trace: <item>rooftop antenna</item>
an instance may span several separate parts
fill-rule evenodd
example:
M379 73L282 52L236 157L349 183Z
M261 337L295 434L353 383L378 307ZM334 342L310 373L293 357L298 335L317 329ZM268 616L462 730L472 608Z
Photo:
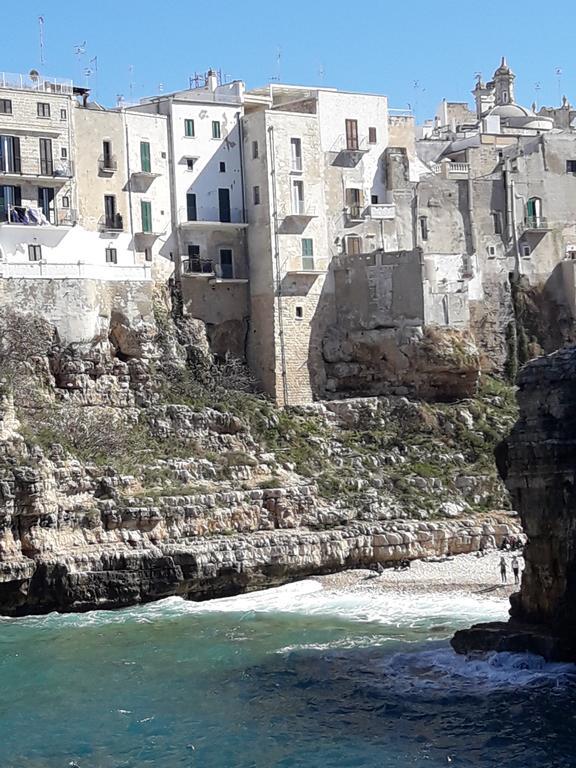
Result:
M130 64L128 68L129 74L129 99L131 103L133 100L134 83L133 79L134 69L134 65Z
M43 67L45 61L45 57L44 52L45 54L44 35L44 29L45 21L44 16L40 15L38 18L39 26L39 35L40 57L40 62Z
M534 111L537 111L537 109L539 105L539 95L541 88L541 82L539 81L534 84L534 87L536 96L535 103L535 107Z
M561 67L556 67L555 71L556 77L557 75L558 87L558 91L559 103L561 103L562 99L562 79L563 71Z
M318 74L320 83L322 84L324 83L325 73L325 69L323 64L321 63L319 67Z
M278 46L277 49L276 61L277 71L277 78L278 82L281 82L281 68L282 54L282 50L280 46Z

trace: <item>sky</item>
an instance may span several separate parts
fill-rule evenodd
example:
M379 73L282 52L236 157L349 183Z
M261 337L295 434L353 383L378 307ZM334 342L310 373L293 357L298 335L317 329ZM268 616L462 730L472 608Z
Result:
M228 78L245 80L248 88L260 86L275 79L294 84L317 85L388 95L390 108L413 108L419 121L432 117L440 100L469 101L477 72L489 79L504 54L517 76L516 100L524 104L557 105L563 93L576 103L576 58L573 53L576 4L573 0L557 0L549 5L541 0L485 0L481 3L450 0L394 0L331 0L268 0L222 0L213 3L194 0L108 0L42 1L26 0L0 32L0 72L27 73L34 67L47 76L73 79L76 84L91 87L95 100L113 107L121 94L126 101L188 87L190 77L213 66ZM41 55L41 27L44 43Z

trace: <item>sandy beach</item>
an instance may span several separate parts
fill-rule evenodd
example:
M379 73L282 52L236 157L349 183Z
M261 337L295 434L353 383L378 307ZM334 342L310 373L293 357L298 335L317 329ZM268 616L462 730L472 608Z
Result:
M381 575L365 569L347 571L314 578L329 589L352 591L371 591L378 592L391 591L407 595L420 593L441 592L452 592L491 597L507 597L514 592L519 590L519 585L515 585L511 564L513 553L504 553L507 569L507 585L501 585L500 566L500 559L503 553L499 551L491 551L481 558L473 554L458 555L441 562L418 560L412 561L411 567L405 570L396 570L387 567ZM523 558L518 554L521 573L524 567Z

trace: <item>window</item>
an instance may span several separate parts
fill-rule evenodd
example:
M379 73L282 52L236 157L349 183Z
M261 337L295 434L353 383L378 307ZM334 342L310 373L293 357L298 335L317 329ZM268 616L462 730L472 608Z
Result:
M122 229L122 225L121 218L117 212L116 207L116 199L114 195L104 195L104 222L105 228L111 230Z
M50 223L54 223L54 193L55 191L53 187L38 187L37 198L38 207L42 212L44 216Z
M152 207L151 202L142 200L141 203L141 212L142 228L142 232L146 233L150 233L153 231L152 226Z
M220 139L221 137L221 126L219 121L212 121L212 138L215 139Z
M226 163L221 161L219 164L219 171L222 173L226 172Z
M358 255L362 253L362 238L358 236L352 235L347 237L345 242L346 250L347 255Z
M531 253L531 249L529 245L525 244L522 247L522 256L525 257L529 257Z
M295 309L295 315L296 319L303 319L304 314L303 311L303 307L301 306L296 306Z
M109 140L103 140L102 145L102 168L106 170L112 170L114 165L113 157L112 152L112 142Z
M68 155L68 151L66 147L61 147L61 159L67 159Z
M428 218L423 215L420 219L420 225L421 237L424 241L428 240L428 236L429 232L428 227Z
M231 222L231 215L230 192L229 188L218 188L219 208L219 221L224 223Z
M500 212L493 212L492 214L494 230L494 234L502 234L502 216Z
M496 249L494 245L489 245L487 249L488 251L488 256L492 258L495 257L496 253Z
M70 200L69 196L63 196L61 199L61 204L62 208L70 208Z
M41 138L39 139L40 157L40 174L46 176L52 176L54 170L53 166L52 145L52 139Z
M31 244L28 247L28 253L29 261L40 261L42 258L42 250L41 245Z
M150 262L152 261L152 250L149 246L144 249L145 261Z
M302 171L302 155L301 138L291 138L291 166L293 171Z
M377 143L377 131L375 127L369 127L368 132L368 140L370 144L374 144Z
M346 196L346 204L349 218L355 220L360 220L362 217L363 210L362 190L358 188L347 188L345 192Z
M10 210L11 206L21 206L22 199L21 188L17 186L6 185L2 186L0 184L0 221L6 221L10 220Z
M260 203L260 187L258 186L254 186L253 189L253 201L254 205L259 205Z
M187 205L187 221L197 221L197 211L196 194L192 193L187 193L186 199Z
M20 139L14 136L0 136L0 171L4 172L21 173Z
M378 204L379 200L378 195L373 195L375 194L371 195L371 204Z
M532 197L527 202L526 208L527 214L528 224L537 227L541 226L544 221L542 217L542 200L537 197Z
M50 103L37 102L37 117L48 118L50 117Z
M151 173L151 165L150 142L141 141L140 144L141 171L145 173Z
M358 134L358 125L357 120L351 119L346 119L345 123L346 131L346 146L347 150L355 151L359 149Z
M576 160L567 160L566 163L566 172L568 173L572 173L576 174ZM1 101L0 104L0 112L2 111L1 108Z
M220 249L220 261L221 277L224 279L233 279L234 275L233 268L233 253L231 249Z
M66 121L67 119L67 110L65 109L61 109L60 112L60 118L62 121Z
M257 141L252 141L252 159L257 159L259 156L259 146Z
M189 157L187 159L186 157L187 170L191 171L194 169L195 159L196 158Z
M305 211L304 188L304 181L297 180L293 181L292 192L292 210L293 214L298 215L298 214L302 215Z
M196 273L205 273L209 274L213 272L212 262L207 259L202 259L200 255L200 246L193 244L188 244L188 260L185 266L185 271Z
M12 101L8 99L0 99L0 114L12 114Z
M310 238L302 238L302 269L306 271L314 271L314 261L313 240Z
M106 263L112 263L117 264L117 249L112 247L107 247L105 250L105 259Z
M195 137L195 125L193 119L184 119L185 137Z

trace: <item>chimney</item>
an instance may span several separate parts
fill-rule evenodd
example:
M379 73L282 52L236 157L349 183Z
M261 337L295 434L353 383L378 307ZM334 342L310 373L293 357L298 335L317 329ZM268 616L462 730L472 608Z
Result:
M206 86L210 92L215 92L218 85L218 79L215 70L211 69L207 72L206 81Z

